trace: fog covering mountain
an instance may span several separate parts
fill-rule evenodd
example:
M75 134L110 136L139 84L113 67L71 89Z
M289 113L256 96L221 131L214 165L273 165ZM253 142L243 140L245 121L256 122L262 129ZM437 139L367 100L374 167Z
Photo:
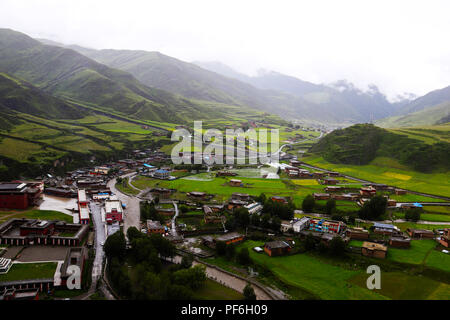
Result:
M345 123L366 122L372 119L379 119L392 115L395 108L377 88L373 86L365 93L346 81L341 81L331 85L319 85L274 72L265 72L256 77L250 77L242 74L225 65L218 63L190 63L156 52L151 52L139 50L97 50L85 48L76 45L66 46L86 56L110 67L122 70L132 74L145 85L169 91L191 99L203 100L235 105L247 106L259 110L274 113L288 119L303 119L332 123Z
M360 122L367 122L416 112L450 100L450 87L435 91L412 101L407 98L391 104L374 84L364 91L345 80L341 80L330 84L316 84L272 71L262 71L253 77L242 74L221 63L215 62L200 62L190 63L156 52L137 50L96 50L74 45L69 46L48 40L36 40L12 30L0 29L0 72L4 72L25 80L42 90L54 95L90 103L135 117L161 121L184 122L188 119L204 118L205 114L219 118L225 105L241 106L280 115L286 119L310 120L324 123L345 125ZM448 116L445 106L433 109L433 119ZM208 102L219 103L206 106Z

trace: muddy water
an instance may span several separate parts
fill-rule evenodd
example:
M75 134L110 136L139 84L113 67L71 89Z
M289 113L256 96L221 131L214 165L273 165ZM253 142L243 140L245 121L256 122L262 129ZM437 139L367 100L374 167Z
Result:
M65 198L52 196L48 195L44 195L43 197L43 201L38 208L40 210L52 210L61 212L71 216L73 216L73 213L68 209L77 208L77 199L73 198Z

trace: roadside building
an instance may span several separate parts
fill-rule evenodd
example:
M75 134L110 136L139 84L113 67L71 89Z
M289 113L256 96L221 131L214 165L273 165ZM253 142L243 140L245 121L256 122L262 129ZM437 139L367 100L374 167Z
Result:
M394 191L396 195L406 195L407 193L407 191L402 189L395 189L395 191Z
M117 222L122 222L123 218L123 209L121 201L117 199L113 199L109 200L105 200L105 217L108 224L114 223Z
M161 225L161 224L159 221L147 220L147 230L148 234L164 234L165 232L165 227Z
M385 246L377 243L369 242L363 242L363 244L361 250L362 255L369 257L379 258L384 259L386 256L388 248Z
M434 232L430 230L421 229L417 229L407 228L406 231L411 238L418 239L433 239L435 236Z
M394 199L387 199L387 206L392 207L396 207L397 201Z
M290 252L291 248L289 244L287 242L283 241L271 241L273 242L269 242L265 243L264 247L264 251L270 256L279 256L284 255Z
M88 225L90 221L90 212L89 203L87 199L86 192L87 191L83 189L79 189L78 192L78 199L79 219L79 223L83 224Z
M378 234L389 235L393 235L401 233L399 228L391 224L377 223L376 221L373 226L374 230L374 233Z
M293 226L291 221L283 220L282 219L280 227L280 231L283 233L286 233L292 230L293 230Z
M331 177L339 177L340 175L340 173L338 172L337 172L330 171L326 173Z
M101 166L99 167L95 167L94 172L102 175L108 175L109 171L110 173L111 168L105 166Z

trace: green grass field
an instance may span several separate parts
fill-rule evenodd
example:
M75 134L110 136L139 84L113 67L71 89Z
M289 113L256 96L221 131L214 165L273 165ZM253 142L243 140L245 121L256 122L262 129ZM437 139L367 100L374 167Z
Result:
M394 300L422 300L439 299L448 300L450 297L450 287L448 284L442 283L426 278L414 276L399 272L381 272L381 289L374 289L375 292ZM363 288L366 287L367 274L357 274L348 281Z
M377 158L368 165L357 166L355 165L333 164L326 161L321 157L311 155L303 158L303 161L311 165L317 166L325 169L337 171L354 177L370 181L392 185L402 188L420 192L444 196L450 196L450 181L448 173L435 173L427 174L409 170L393 159L383 158Z
M290 256L278 257L270 257L265 254L259 254L250 249L254 247L263 245L263 242L247 241L238 246L237 250L243 247L248 247L251 258L254 262L264 265L268 268L279 278L284 282L292 286L306 290L323 299L384 299L384 297L365 288L353 285L348 280L354 276L364 272L360 270L349 270L336 266L328 264L308 254L299 254Z
M269 196L270 195L288 196L292 197L293 201L297 206L301 206L302 200L309 194L322 190L324 186L318 185L296 185L288 180L251 178L239 178L243 183L244 187L233 187L228 185L229 180L233 177L222 177L214 178L213 174L202 173L202 174L192 176L171 181L166 181L144 177L140 177L133 180L132 184L136 187L142 190L151 187L162 187L166 188L177 189L176 197L183 197L182 193L193 191L205 192L209 194L216 194L215 199L219 201L227 200L234 193L246 193L255 196L259 196L262 192Z
M4 222L7 220L14 218L26 218L30 219L49 220L59 220L68 222L73 223L73 217L69 215L57 211L45 210L10 210L8 211L0 211L0 223Z
M433 240L411 240L411 248L407 249L388 248L387 259L394 261L412 264L420 264L424 263L425 259L430 251L436 246L436 242Z
M16 281L20 280L37 279L45 279L49 278L53 279L54 274L56 270L57 263L32 263L14 264L11 268L7 274L0 274L0 282Z
M204 286L196 291L194 297L195 300L241 300L244 298L242 294L234 290L224 286L212 280L207 279Z

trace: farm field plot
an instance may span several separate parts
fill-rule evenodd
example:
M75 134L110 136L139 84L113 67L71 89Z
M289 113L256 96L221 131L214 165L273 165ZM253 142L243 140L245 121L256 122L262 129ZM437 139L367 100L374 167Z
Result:
M450 272L450 254L447 254L437 250L432 250L429 254L425 262L426 266L432 267L438 269L448 272Z
M420 192L445 196L450 196L450 184L449 173L433 173L427 174L409 170L392 159L376 158L371 164L359 166L354 165L334 164L327 162L321 157L311 155L303 158L306 163L326 169L333 170L358 178L379 183L394 185L398 187ZM393 174L400 174L403 179L399 179L392 176ZM404 176L410 176L410 179L404 180ZM384 175L387 171L390 176Z
M420 220L424 221L437 222L449 222L450 224L450 215L442 214L437 214L425 212L421 214ZM392 216L396 218L394 219L404 219L405 217L405 213L403 212L394 212Z

